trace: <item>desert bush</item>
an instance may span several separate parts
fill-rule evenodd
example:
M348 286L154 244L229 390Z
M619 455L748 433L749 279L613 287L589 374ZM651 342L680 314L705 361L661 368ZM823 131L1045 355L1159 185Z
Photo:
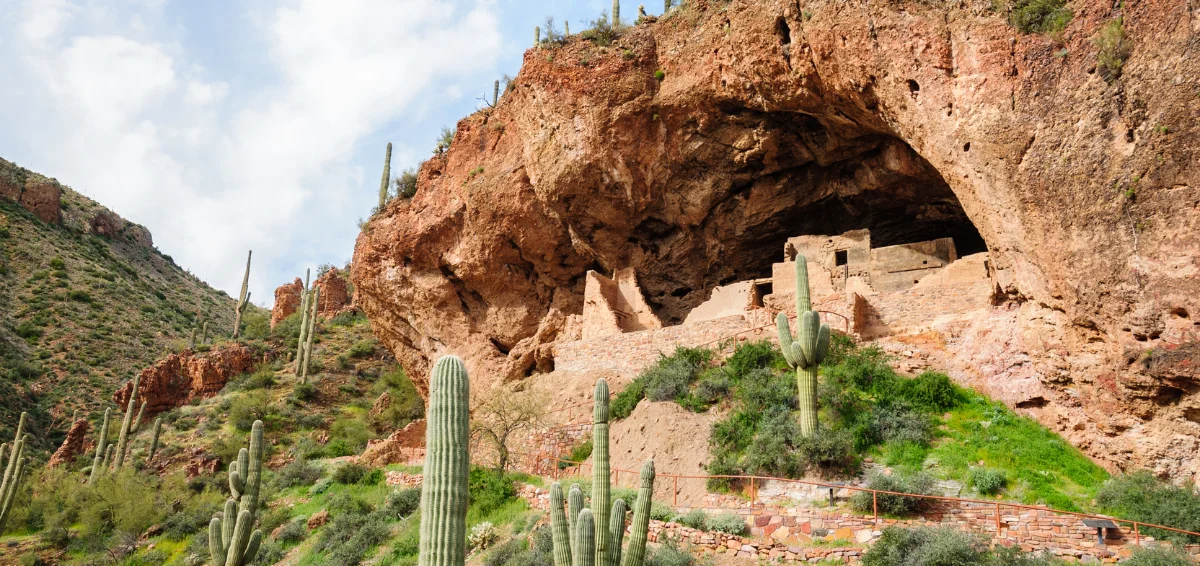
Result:
M293 388L293 397L300 401L308 401L313 399L316 397L317 391L316 387L311 383L296 383Z
M672 355L660 357L656 363L642 373L640 377L645 379L645 396L652 401L663 401L674 400L686 394L690 385L704 368L712 361L712 351L704 349L678 347Z
M673 517L670 521L684 526L699 530L708 530L708 515L702 510L698 509L694 509L684 514Z
M270 410L270 398L265 391L253 391L233 399L228 411L229 420L238 431L249 432L255 420L265 420Z
M358 482L358 484L371 486L372 485L378 485L385 480L385 472L381 469L375 468L367 472Z
M334 482L342 484L355 484L360 482L366 475L368 471L364 466L351 462L344 464L336 469L332 477Z
M1009 16L1009 23L1023 33L1054 33L1064 30L1073 17L1073 13L1066 5L1066 0L1015 0L1011 2Z
M370 436L367 419L365 415L360 416L348 415L335 420L331 426L331 436L344 444L351 450L351 454L357 454L365 448ZM328 446L332 446L335 442L331 442Z
M674 509L662 503L652 500L650 513L652 519L660 521L669 521L676 513Z
M354 513L342 513L334 516L333 520L321 532L313 550L324 555L323 566L356 566L361 563L368 553L389 538L391 529L386 514L378 511L364 514Z
M647 549L645 560L645 566L694 566L696 561L693 555L687 549L681 548L674 539L668 538L655 548Z
M743 466L744 471L749 474L791 478L803 477L805 466L804 458L797 449L802 440L799 425L789 412L776 409L763 422L759 423L757 432L746 449Z
M484 556L482 561L484 566L507 566L516 555L526 550L527 542L523 540L514 539L496 547L490 552Z
M562 469L575 465L567 462L578 463L586 461L591 455L593 448L592 440L588 439L573 448L569 454L565 457L565 461L559 462L559 468Z
M1105 80L1111 83L1119 78L1124 64L1132 52L1132 44L1123 27L1123 18L1118 18L1107 23L1093 40L1098 49L1097 58L1097 69Z
M294 544L302 541L307 537L308 531L304 518L298 518L288 522L275 536L275 539L282 544Z
M631 414L638 404L645 396L645 379L639 377L631 382L625 389L612 398L610 405L610 418L614 420L620 420L626 418Z
M744 518L738 515L729 513L725 513L709 518L707 522L708 530L727 533L738 536L744 535L748 529L747 523Z
M1177 486L1161 481L1146 470L1114 477L1103 483L1095 499L1104 512L1132 520L1157 524L1200 533L1200 497L1192 485ZM1164 530L1144 527L1141 531L1157 538L1192 544L1200 543L1200 538Z
M361 340L354 343L347 352L351 358L361 358L373 356L376 348L376 344L374 340Z
M385 501L384 509L393 514L399 518L404 518L414 513L419 509L421 496L421 488L408 488L391 492L387 497Z
M971 470L968 478L969 482L980 494L989 495L993 495L997 493L1007 485L1007 474L1002 470L990 468L975 468Z
M936 480L921 471L907 476L876 473L868 477L867 488L875 490L897 492L918 495L928 495L933 493ZM932 500L909 496L885 494L877 494L878 512L898 516L904 516L919 512L928 506ZM859 491L851 499L852 507L861 512L868 513L873 511L875 501L871 492Z
M856 427L855 444L860 448L887 442L907 442L927 447L932 440L934 428L929 415L917 411L907 402L901 401L883 405L870 410L863 426Z
M1163 547L1154 547L1150 548L1135 548L1131 557L1119 562L1123 566L1191 566L1195 564L1188 554L1177 548Z
M277 488L282 489L298 486L307 486L311 485L321 478L323 474L321 467L312 463L301 457L297 457L278 471L274 478L274 483Z
M988 548L986 542L977 536L951 528L928 528L906 529L893 526L885 529L880 537L863 555L863 566L951 566L982 565L988 563Z
M838 477L852 474L858 470L858 460L850 431L832 429L820 427L809 437L800 439L798 443L798 451L804 461L806 469L816 471L821 477Z
M417 191L417 182L418 178L416 169L410 168L404 170L401 174L394 179L394 184L396 195L400 198L408 199L414 197Z
M515 498L517 494L513 481L500 471L482 468L474 468L469 472L468 488L472 511L482 516L486 516Z
M594 42L595 45L602 47L607 47L620 36L620 22L611 21L607 12L602 12L598 18L587 22L587 28L580 35L583 39Z

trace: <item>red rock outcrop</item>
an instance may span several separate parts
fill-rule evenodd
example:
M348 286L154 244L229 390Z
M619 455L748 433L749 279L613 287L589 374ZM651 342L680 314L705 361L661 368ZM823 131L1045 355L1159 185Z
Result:
M546 322L581 313L584 273L633 267L652 307L665 324L677 322L719 283L765 275L787 236L869 228L885 245L942 235L982 240L1000 284L993 331L1006 337L990 354L969 360L986 391L1018 378L1044 389L1044 395L1019 402L1022 411L1035 416L1111 468L1147 467L1180 480L1200 474L1200 424L1193 411L1200 385L1192 376L1171 381L1148 371L1137 353L1197 341L1200 305L1200 121L1195 120L1200 58L1188 56L1200 25L1194 8L1181 0L1117 4L1095 0L1071 2L1074 18L1060 35L1020 34L984 0L955 3L893 2L852 8L836 0L719 2L695 0L659 21L632 27L605 50L576 36L563 46L526 52L522 70L496 107L460 120L451 149L422 165L415 198L393 200L358 236L352 270L357 304L421 390L432 359L449 352L465 357L473 378L484 383L526 376L567 325ZM1096 64L1100 29L1119 18L1133 50L1118 77L1106 77Z
M207 353L194 353L188 350L168 356L141 373L140 381L139 400L147 402L146 415L150 416L187 404L193 399L210 397L219 392L230 378L252 370L257 359L251 349L240 343L228 343ZM125 406L132 386L131 380L114 393L112 400L119 406Z
M62 223L61 208L62 188L57 181L35 174L29 174L7 161L0 159L0 197L20 204L43 222L57 224Z
M153 247L153 241L151 233L145 227L128 221L113 212L106 209L100 209L88 222L88 229L94 234L109 239L123 238L145 247Z
M370 441L364 451L357 459L359 464L371 467L381 467L392 464L406 464L413 458L423 455L423 449L425 444L426 420L420 419L410 423L402 429L396 431L386 439Z
M275 298L270 321L270 326L273 330L279 322L296 312L300 305L303 288L303 281L297 277L293 283L285 284L278 287L275 291Z
M48 467L54 468L63 465L69 465L74 462L77 457L84 452L85 448L86 436L90 428L89 422L85 419L78 419L69 430L66 438L61 446L52 456L48 463Z
M318 313L327 319L331 319L336 315L352 309L346 274L335 267L317 278L314 283L314 288L320 288L320 294L318 302Z

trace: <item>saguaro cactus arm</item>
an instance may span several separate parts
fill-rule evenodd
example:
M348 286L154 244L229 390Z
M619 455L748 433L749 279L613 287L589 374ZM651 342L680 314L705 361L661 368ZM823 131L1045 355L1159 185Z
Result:
M242 448L236 461L230 464L229 483L233 497L226 501L223 512L210 521L210 552L214 566L245 566L253 561L261 543L262 531L252 530L257 510L263 452L263 425L261 421L255 421L252 427L249 449Z
M304 348L302 362L302 382L306 383L311 362L311 356L316 328L317 316L321 291L320 287L314 287L310 304L310 319L307 332L306 340L306 344Z
M624 499L617 499L612 503L611 515L609 519L609 530L607 566L619 566L621 561L622 548L622 544L625 531L625 520L627 512L627 507Z
M578 484L572 484L568 494L568 525L570 532L570 540L569 540L572 557L577 553L575 533L578 528L578 517L584 506L584 496L582 490Z
M88 481L88 485L94 484L101 471L104 466L109 423L111 418L111 409L106 407L102 424L101 425L93 464Z
M152 438L149 451L147 458L147 462L153 459L158 449L161 429L162 421L162 417L160 417L155 420L152 433Z
M252 249L248 253L245 272L238 301L235 307L235 320L232 338L236 340L240 334L240 325L244 312L248 305L250 300L250 293L248 290L248 281L250 272L252 253Z
M571 566L571 535L564 507L563 489L560 483L555 482L551 487L550 494L550 510L553 550L554 566Z
M444 356L437 361L431 374L426 439L426 456L421 504L421 518L418 566L464 566L466 553L466 519L468 490L470 429L469 424L469 383L464 363L456 356Z
M126 413L119 432L119 438L115 456L114 469L119 471L123 466L127 451L129 436L135 431L134 420L134 408L136 404L140 382L140 375L134 378L127 403Z
M597 545L595 538L595 525L593 513L590 509L582 509L579 515L577 528L575 534L575 545L576 551L573 555L573 566L596 566L595 559L595 549Z
M630 539L628 547L623 556L622 566L643 566L649 525L655 475L655 470L653 460L649 460L643 465L640 476L640 486L638 496L634 504L634 512L632 522L630 526Z
M24 455L25 435L24 431L28 415L22 411L14 438L10 446L8 456L4 468L4 474L0 481L0 533L2 533L18 489L19 485L24 473Z

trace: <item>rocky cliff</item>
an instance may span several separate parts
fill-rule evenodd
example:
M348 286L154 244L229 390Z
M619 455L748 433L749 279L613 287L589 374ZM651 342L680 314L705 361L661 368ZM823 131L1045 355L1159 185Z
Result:
M1200 380L1194 366L1168 363L1197 341L1200 306L1200 191L1196 185L1200 94L1200 13L1184 0L1132 3L1070 1L1074 17L1060 34L1021 34L987 2L691 1L668 16L627 28L610 46L579 37L526 52L522 70L496 107L460 120L452 147L422 165L415 198L393 201L367 224L356 245L352 276L358 305L412 376L423 375L437 354L462 354L480 380L510 380L553 366L548 344L575 337L568 316L581 313L585 272L634 267L650 304L665 323L677 323L718 284L769 274L787 236L870 228L874 246L953 236L961 254L989 250L999 304L987 330L996 335L976 352L951 352L974 365L974 383L1030 413L1112 468L1146 467L1177 478L1200 474ZM1097 63L1102 46L1111 56L1114 28L1133 49L1119 74ZM1014 368L1031 380L1030 391L1005 391L1005 380Z

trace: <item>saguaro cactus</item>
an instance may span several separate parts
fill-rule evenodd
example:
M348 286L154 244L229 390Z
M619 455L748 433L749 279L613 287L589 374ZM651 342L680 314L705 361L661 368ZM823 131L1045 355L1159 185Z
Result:
M250 272L252 253L252 249L248 253L246 267L243 281L238 301L235 307L235 319L232 339L236 340L240 334L240 327L242 318L245 311L249 304L250 298L250 293L248 290L248 280Z
M791 333L786 314L779 313L777 323L781 351L790 367L796 368L801 434L806 437L812 435L818 426L817 382L819 365L827 355L830 342L830 327L820 322L819 314L811 309L806 256L797 253L795 262L797 327L794 341Z
M301 318L301 325L297 348L297 363L295 367L295 374L298 378L302 373L300 362L302 358L302 354L307 340L306 334L308 330L309 317L308 312L308 305L311 293L309 284L311 271L306 268L306 273L304 285L301 291L301 303L299 311Z
M388 190L390 182L390 165L392 153L392 144L389 142L386 147L385 161L381 183L379 197L379 208L382 209L388 201Z
M92 468L88 481L88 485L94 484L106 462L105 458L107 447L108 428L111 417L111 408L106 408L101 426Z
M596 528L592 511L585 508L580 513L577 521L578 525L574 534L576 551L573 555L573 566L598 566L596 562L596 550L598 546L596 539Z
M642 566L644 562L650 516L655 470L653 460L649 460L643 466L640 476L640 487L637 499L634 505L634 512L632 522L630 526L630 539L628 547L623 557L622 566Z
M619 0L613 0L612 5L612 26L617 27L620 23L620 4Z
M649 517L654 478L653 460L647 461L642 470L642 480L631 528L629 552L621 552L628 506L624 500L618 499L610 505L608 420L609 416L608 389L606 380L597 380L594 401L593 445L593 486L591 510L583 509L583 494L578 485L572 485L568 496L567 515L562 517L562 487L557 482L551 486L551 521L555 566L568 562L574 566L643 566L649 523ZM591 531L586 537L583 531Z
M162 422L162 418L160 417L155 420L152 434L152 438L147 458L147 462L151 461L154 457L158 448Z
M608 511L610 507L610 491L609 434L608 428L609 410L609 392L606 380L602 378L597 380L594 391L594 409L592 467L593 474L591 507L594 511L595 533L595 566L609 566L608 559Z
M127 405L126 413L119 432L119 438L116 453L116 459L114 463L114 469L118 471L122 468L127 452L129 437L137 432L145 407L145 402L143 402L135 421L133 412L136 402L140 381L140 375L134 378L134 379Z
M460 358L453 356L443 356L436 363L431 374L427 423L426 452L421 503L421 518L418 566L464 566L466 553L466 518L468 498L469 452L470 433L469 422L469 383L465 366Z
M302 382L306 384L311 362L311 356L313 345L313 340L315 333L320 293L320 287L314 287L310 304L310 318L307 332L306 341L301 362L303 367L302 372Z
M20 482L23 477L25 460L24 455L25 436L24 431L28 414L23 412L20 417L18 426L4 466L4 474L0 482L0 533L2 533L18 489ZM4 457L4 446L0 446L0 458Z
M194 350L196 346L197 335L198 331L198 326L193 326L190 336L188 344L188 350Z
M535 45L534 43L535 48L540 46L541 40L541 31L540 26L535 26Z
M557 482L551 485L550 494L550 511L554 566L571 566L571 544L570 539L571 535L564 507L564 500L562 486Z
M498 103L498 99L500 91L500 80L495 80L494 85L494 89L492 105L494 108Z
M564 38L569 38L570 35L569 22L568 20L564 20Z
M209 321L205 320L202 326L202 331L201 344L205 344L209 342L208 327L208 322Z
M230 464L228 477L232 497L226 501L223 512L213 517L209 526L209 538L210 552L214 566L244 566L253 562L263 538L261 530L251 532L258 506L263 454L263 425L261 421L255 421L252 427L249 451L242 447L236 461Z

